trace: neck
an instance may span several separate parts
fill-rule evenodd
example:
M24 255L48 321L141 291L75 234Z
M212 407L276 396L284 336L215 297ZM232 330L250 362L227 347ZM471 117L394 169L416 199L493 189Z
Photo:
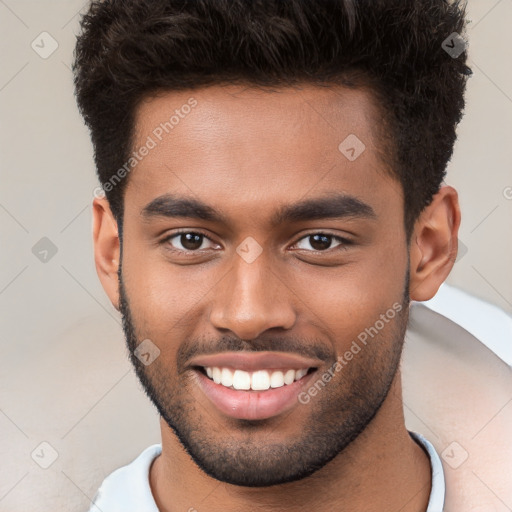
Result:
M241 487L217 481L200 470L183 448L173 431L161 419L162 441L162 453L152 465L150 472L150 483L158 508L162 512L205 510L212 512L228 512L261 508L270 511L317 511L363 512L369 510L411 512L426 512L431 488L431 470L428 456L408 434L404 421L400 373L398 370L387 397L376 415L364 431L334 459L311 476L295 482L263 488Z

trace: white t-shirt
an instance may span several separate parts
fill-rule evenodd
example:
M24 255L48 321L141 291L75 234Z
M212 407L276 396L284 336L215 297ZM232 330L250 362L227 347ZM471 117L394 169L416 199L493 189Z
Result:
M159 512L151 491L149 480L149 470L152 462L161 452L161 444L155 444L145 449L133 462L116 470L104 479L94 499L89 512ZM429 456L431 465L432 484L429 502L426 512L443 512L445 493L445 484L443 468L439 457L432 444L421 435L415 432L409 431L411 436L426 452Z

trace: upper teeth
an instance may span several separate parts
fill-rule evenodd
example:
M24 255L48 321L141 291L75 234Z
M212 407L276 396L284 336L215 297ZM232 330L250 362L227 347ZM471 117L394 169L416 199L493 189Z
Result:
M308 368L305 368L297 370L291 369L283 371L279 370L259 370L252 372L248 372L241 370L233 370L229 368L209 367L205 367L206 372L208 377L218 384L228 387L232 387L237 390L267 390L270 388L278 388L290 384L306 375Z

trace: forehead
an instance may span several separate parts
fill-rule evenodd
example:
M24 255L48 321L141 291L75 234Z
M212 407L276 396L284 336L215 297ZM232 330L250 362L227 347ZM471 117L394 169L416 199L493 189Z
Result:
M126 193L142 207L151 200L165 193L193 196L219 208L227 209L230 205L248 208L253 205L261 211L290 200L335 191L348 193L364 200L371 197L376 210L390 200L388 190L394 202L401 206L401 190L378 155L380 150L376 127L381 119L380 110L369 90L333 87L306 86L270 89L233 85L215 86L193 90L163 93L142 102L137 109L133 149L137 151L144 146L151 147L130 175Z

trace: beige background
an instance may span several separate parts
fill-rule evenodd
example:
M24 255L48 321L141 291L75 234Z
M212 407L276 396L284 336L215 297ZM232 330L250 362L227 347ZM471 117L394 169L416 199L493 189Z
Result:
M85 510L101 479L115 467L126 463L159 438L157 416L138 386L127 360L119 317L105 296L94 270L91 239L91 201L96 182L88 133L79 116L74 101L70 67L79 12L85 3L73 0L46 1L0 0L0 37L2 53L0 72L0 215L1 236L0 275L0 511ZM469 64L474 72L468 83L466 115L459 128L459 137L446 181L459 190L463 216L460 240L467 250L457 262L448 282L496 305L512 315L512 45L512 0L469 0ZM30 47L44 30L59 44L57 50L45 60ZM44 264L32 252L33 246L45 236L57 247L57 253ZM47 470L37 464L51 461L52 448L59 457Z

